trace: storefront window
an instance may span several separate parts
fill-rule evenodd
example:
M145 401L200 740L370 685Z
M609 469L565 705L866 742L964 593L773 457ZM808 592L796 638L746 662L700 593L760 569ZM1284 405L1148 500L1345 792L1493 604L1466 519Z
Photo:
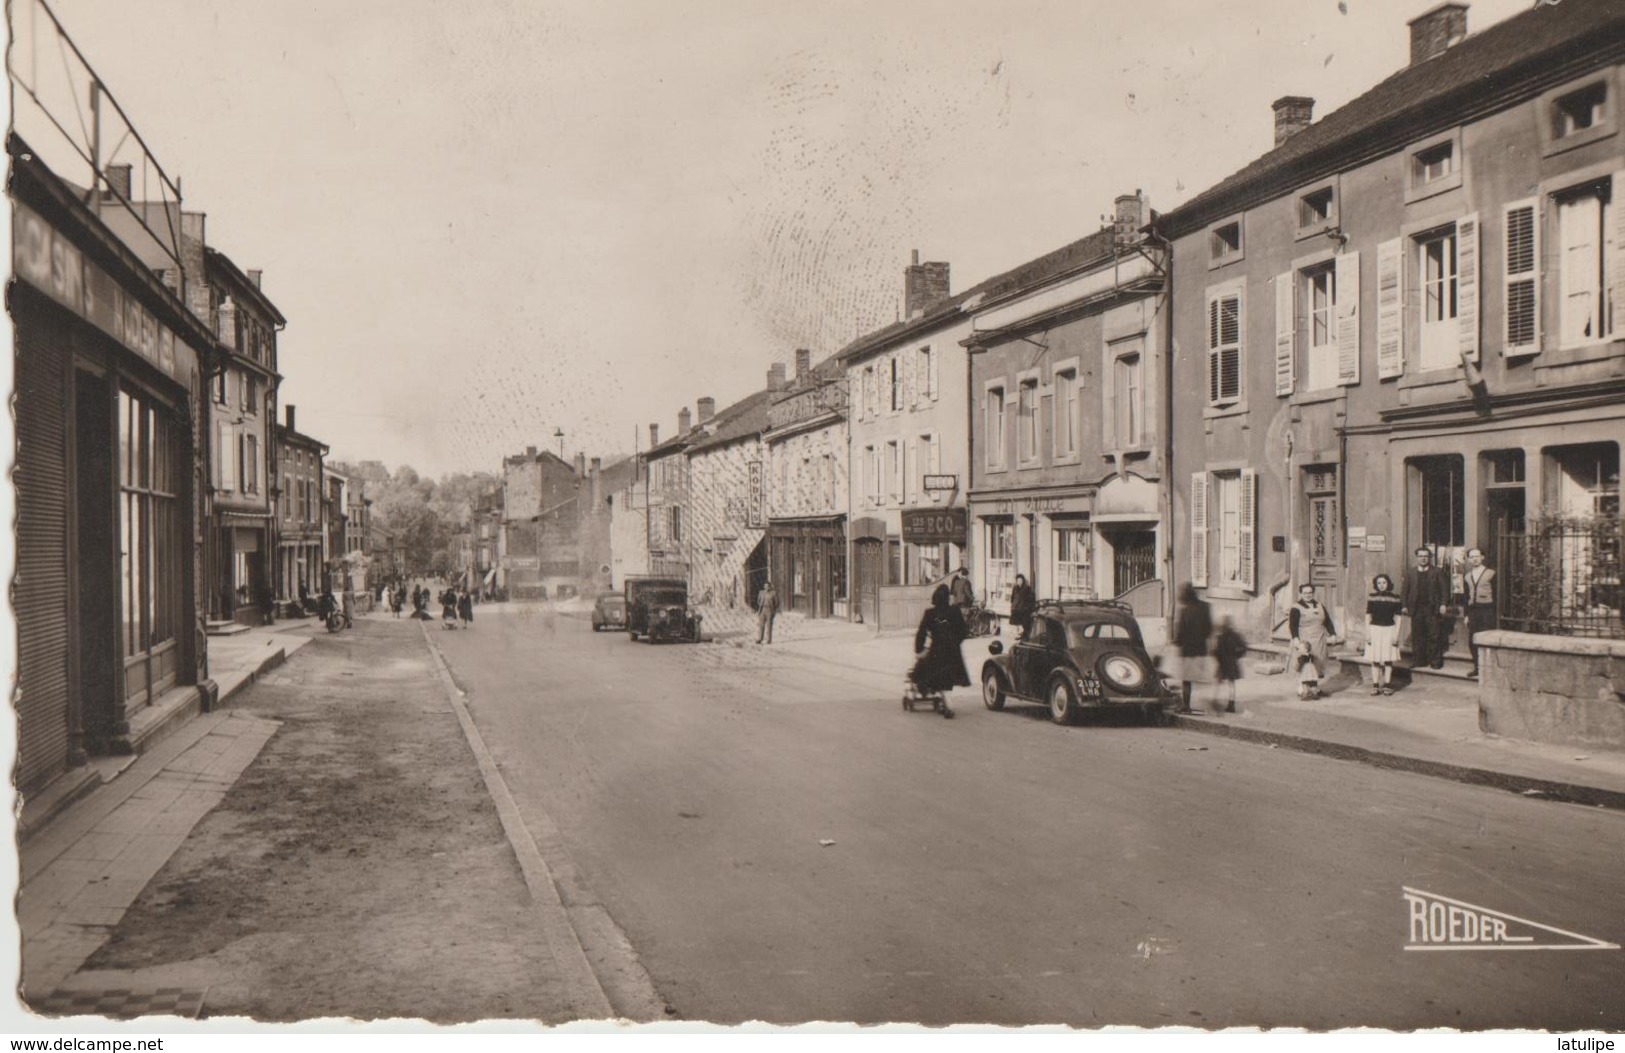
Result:
M985 523L985 550L984 580L989 601L1001 597L1007 600L1015 573L1015 536L1013 523Z
M136 696L158 685L164 674L142 661L175 640L180 613L184 569L177 497L176 440L170 421L142 396L121 390L118 409L121 558L121 591L122 643L126 662L127 696Z
M1058 599L1094 599L1095 595L1092 565L1092 532L1087 525L1057 527L1055 531L1056 553L1056 578Z

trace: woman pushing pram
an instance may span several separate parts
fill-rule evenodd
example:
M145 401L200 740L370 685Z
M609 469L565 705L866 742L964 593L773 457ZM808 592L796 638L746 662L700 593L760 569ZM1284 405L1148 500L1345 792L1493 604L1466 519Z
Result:
M909 682L903 701L905 710L914 710L916 703L929 705L946 717L953 717L945 693L956 687L970 686L971 682L961 652L961 645L968 635L967 626L959 609L951 604L949 586L941 584L934 592L931 607L926 610L916 634L914 651L918 657L908 677Z

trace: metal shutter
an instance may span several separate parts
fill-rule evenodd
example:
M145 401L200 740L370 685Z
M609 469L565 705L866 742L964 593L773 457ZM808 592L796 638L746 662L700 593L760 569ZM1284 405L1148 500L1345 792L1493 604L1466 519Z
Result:
M66 768L69 743L68 487L66 436L68 429L65 339L54 335L35 312L18 312L16 331L16 423L17 565L13 595L18 627L19 664L17 785L25 791L35 788Z

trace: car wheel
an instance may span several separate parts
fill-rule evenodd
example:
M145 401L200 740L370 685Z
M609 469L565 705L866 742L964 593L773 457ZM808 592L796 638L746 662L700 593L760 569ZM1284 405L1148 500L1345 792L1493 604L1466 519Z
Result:
M985 706L991 710L1001 710L1005 703L1005 687L1002 675L994 668L990 668L983 673L982 695Z
M1058 677L1051 682L1048 697L1049 709L1053 722L1064 725L1073 723L1078 716L1079 708L1075 691L1071 684L1063 678Z

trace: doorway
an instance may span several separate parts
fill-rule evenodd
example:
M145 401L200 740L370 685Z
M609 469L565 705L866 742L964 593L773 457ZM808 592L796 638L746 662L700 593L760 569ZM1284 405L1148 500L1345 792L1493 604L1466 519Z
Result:
M119 580L115 570L118 553L115 524L111 385L105 376L79 370L75 378L73 428L75 456L74 489L75 522L73 563L76 575L75 599L79 625L78 676L83 730L89 747L103 750L112 736L118 697L118 614L112 598L118 594Z

